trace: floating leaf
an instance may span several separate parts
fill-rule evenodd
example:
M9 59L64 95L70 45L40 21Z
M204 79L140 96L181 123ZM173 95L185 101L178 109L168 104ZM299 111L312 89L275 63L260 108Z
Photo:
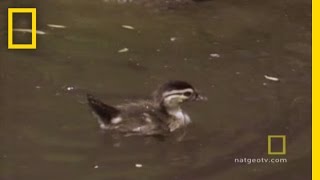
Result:
M122 25L123 28L132 30L136 29L132 26L128 25Z
M54 28L63 29L67 27L63 25L53 24L47 24L48 27Z
M119 50L118 49L118 53L122 53L127 52L130 50L128 48L124 48Z
M171 37L170 40L171 41L173 42L176 41L176 37Z
M211 56L209 57L215 58L219 58L221 56L217 53L213 53L209 55Z
M27 29L19 28L15 28L17 29L13 29L13 31L17 32L32 33L32 29ZM47 34L45 32L40 30L36 30L36 34L43 35Z
M279 78L266 75L264 75L265 78L272 81L279 81Z

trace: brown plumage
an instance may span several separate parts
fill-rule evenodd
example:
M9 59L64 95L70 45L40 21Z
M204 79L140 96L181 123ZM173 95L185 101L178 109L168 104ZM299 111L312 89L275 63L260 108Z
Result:
M112 130L124 133L128 135L162 135L167 134L177 129L185 126L191 122L189 116L181 109L180 104L188 100L203 100L203 97L199 95L197 91L188 83L183 81L169 81L158 88L153 94L153 99L147 100L142 100L130 103L114 106L106 105L106 104L90 95L87 96L89 106L90 106L94 114L98 119L101 129Z

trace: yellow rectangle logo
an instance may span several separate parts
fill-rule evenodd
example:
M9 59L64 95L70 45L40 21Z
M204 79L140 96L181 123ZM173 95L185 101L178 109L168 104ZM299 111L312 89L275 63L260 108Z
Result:
M286 136L284 135L268 135L268 155L286 155ZM281 139L282 141L282 150L280 151L272 151L272 139Z
M8 49L36 49L36 8L8 8ZM13 41L13 14L15 13L31 13L32 19L31 18L32 23L31 34L32 36L32 40L31 44L14 44Z

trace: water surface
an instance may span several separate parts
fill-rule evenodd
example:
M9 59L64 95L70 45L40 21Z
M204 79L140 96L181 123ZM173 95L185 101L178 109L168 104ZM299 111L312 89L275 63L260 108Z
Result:
M0 73L0 118L1 122L0 139L0 179L6 180L33 179L89 179L93 180L118 179L186 179L246 180L283 179L298 180L311 178L311 2L307 0L238 1L230 0L217 0L169 5L160 0L153 3L142 1L127 3L121 3L97 0L57 0L37 1L0 1L0 21L7 22L6 7L37 7L38 15L38 30L45 31L46 35L38 35L38 50L7 50L6 39L7 35L6 28L1 22ZM190 82L208 96L209 101L205 103L189 104L185 106L194 122L187 130L187 135L180 141L175 135L163 141L151 138L134 137L120 138L100 131L86 104L83 95L88 92L95 94L110 104L115 104L138 98L145 98L161 83L170 79L180 79ZM235 164L234 158L254 158L267 157L267 137L271 134L282 134L287 136L287 156L288 162L283 164ZM19 17L14 28L28 28L31 24L23 18ZM29 33L15 33L16 42L29 41ZM50 28L47 24L66 25L66 29ZM278 82L265 79L265 75L280 78ZM121 25L133 26L135 30L125 29ZM122 53L117 52L125 47L129 51ZM141 164L142 168L137 168L135 164Z

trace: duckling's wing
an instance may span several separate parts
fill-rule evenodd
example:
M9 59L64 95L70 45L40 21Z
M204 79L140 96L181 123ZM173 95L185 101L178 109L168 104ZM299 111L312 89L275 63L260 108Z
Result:
M88 102L89 105L92 109L101 119L105 124L110 124L112 119L117 117L120 113L120 112L121 111L116 108L105 104L91 95L89 94L87 94L87 98Z

